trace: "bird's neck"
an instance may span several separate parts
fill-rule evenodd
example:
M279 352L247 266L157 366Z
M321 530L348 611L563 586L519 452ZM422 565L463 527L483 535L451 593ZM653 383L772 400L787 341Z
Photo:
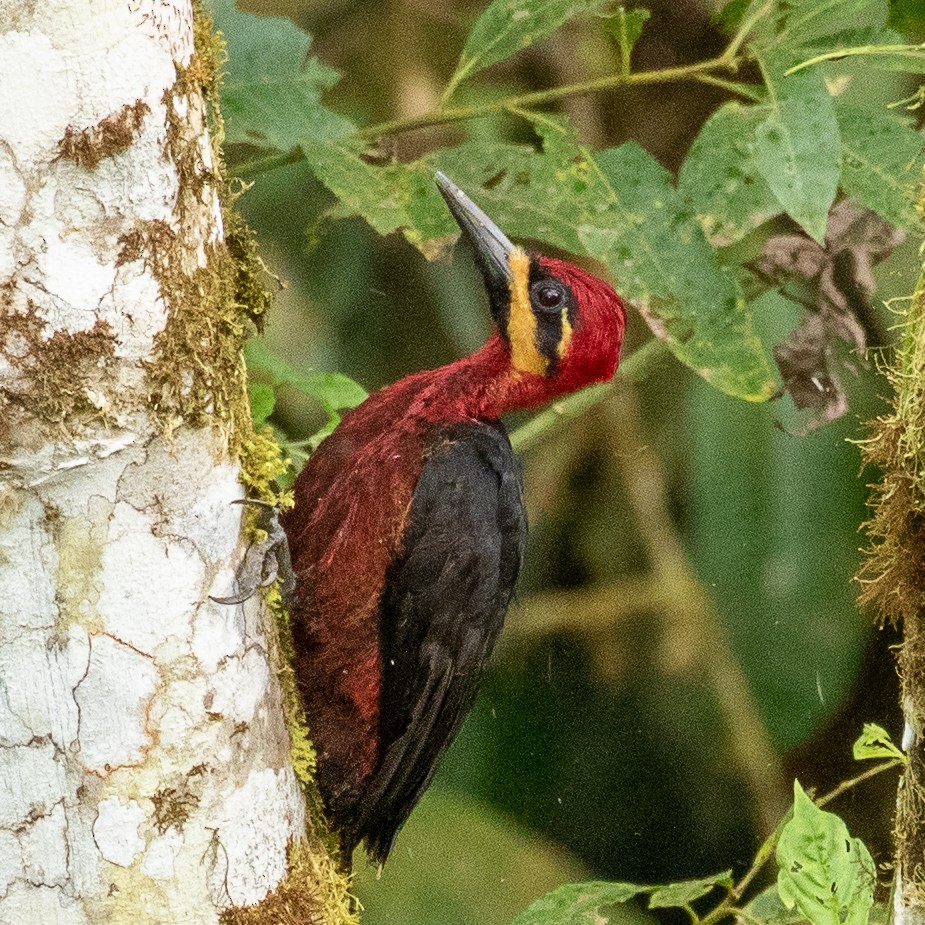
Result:
M448 422L448 417L460 420L495 420L505 413L538 405L558 394L550 381L543 377L518 371L512 367L509 347L496 332L483 347L468 357L429 373L430 381L419 394L421 402L418 410L425 418L442 423Z

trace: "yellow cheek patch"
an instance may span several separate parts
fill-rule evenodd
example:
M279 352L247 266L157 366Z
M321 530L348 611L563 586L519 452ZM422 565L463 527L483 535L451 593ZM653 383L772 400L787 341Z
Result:
M562 310L561 319L561 338L558 345L557 354L560 360L564 358L568 350L572 335L572 327L568 319L568 308Z
M536 318L531 304L529 292L529 256L522 250L518 248L510 254L509 263L513 276L510 286L510 305L507 326L507 335L511 348L512 365L519 371L542 375L546 374L548 361L541 353L538 346Z

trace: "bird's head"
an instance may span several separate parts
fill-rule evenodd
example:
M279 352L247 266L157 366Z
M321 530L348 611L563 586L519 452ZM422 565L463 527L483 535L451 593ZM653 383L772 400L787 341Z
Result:
M464 235L474 247L477 262L482 273L499 334L509 348L510 364L516 373L533 380L542 398L564 394L589 384L610 379L616 369L625 326L625 312L622 300L607 283L567 261L530 254L513 244L476 204L442 173L436 173L437 185Z

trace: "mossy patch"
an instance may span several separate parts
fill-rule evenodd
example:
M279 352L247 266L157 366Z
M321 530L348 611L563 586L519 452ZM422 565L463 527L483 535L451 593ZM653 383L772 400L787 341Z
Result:
M132 144L144 121L145 116L150 113L150 108L145 101L139 99L133 104L125 104L119 111L108 116L92 127L80 129L70 125L66 128L64 137L59 141L59 157L75 162L86 170L93 171L102 160L128 149Z
M880 468L884 473L881 482L874 487L871 503L873 514L864 527L873 542L858 576L861 585L860 602L875 606L883 622L898 623L912 619L925 611L925 273L924 269L904 320L901 341L893 367L886 373L895 390L893 409L875 421L872 436L860 444L866 462Z
M223 912L220 917L221 925L358 925L358 920L352 908L355 903L348 891L348 883L331 860L318 847L306 839L290 843L288 851L288 875L262 902L252 906L232 908Z
M105 395L112 376L111 362L114 356L115 337L107 321L98 320L91 329L72 333L62 330L55 332L49 339L43 336L44 324L35 312L24 314L11 312L0 315L0 357L23 378L20 388L5 390L5 396L11 403L27 405L30 416L58 424L72 414L84 412L95 417L106 418Z

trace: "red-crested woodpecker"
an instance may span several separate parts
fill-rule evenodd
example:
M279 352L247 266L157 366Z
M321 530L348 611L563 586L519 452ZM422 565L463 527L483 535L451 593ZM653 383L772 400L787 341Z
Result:
M520 468L500 419L507 412L531 407L614 375L625 326L624 304L608 284L566 261L529 254L518 247L450 180L438 173L439 190L475 252L488 294L496 329L482 349L448 366L413 374L377 392L348 414L308 461L294 485L295 507L282 516L297 583L292 618L297 680L318 757L317 779L331 822L340 834L346 857L361 840L372 858L384 863L398 831L427 786L474 701L479 681L499 634L520 568L526 537Z

